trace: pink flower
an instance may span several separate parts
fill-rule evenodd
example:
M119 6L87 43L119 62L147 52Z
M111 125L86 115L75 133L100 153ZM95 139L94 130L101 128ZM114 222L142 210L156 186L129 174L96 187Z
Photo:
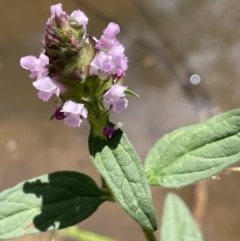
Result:
M105 109L109 110L111 106L113 107L113 111L119 113L127 107L128 103L128 101L125 97L124 91L125 91L127 87L122 86L118 85L112 85L108 91L104 94L103 99L103 104L105 108Z
M85 109L84 104L76 103L74 101L68 100L70 101L65 102L62 108L61 112L64 112L64 114L66 117L64 119L65 124L71 127L78 127L80 126L82 121L80 118L81 115L83 118L87 118L88 113L86 107Z
M54 19L55 17L55 15L59 17L59 18L63 20L67 20L67 16L66 11L65 13L62 9L62 5L60 2L59 4L53 5L50 7L51 15L51 19Z
M58 16L62 14L63 12L62 8L62 4L60 2L59 4L53 5L50 7L51 15L53 16L58 15Z
M92 75L99 75L99 78L104 80L105 79L111 74L112 74L118 79L122 77L125 73L126 70L128 66L127 64L128 62L127 58L124 54L124 48L121 44L119 45L114 47L108 51L108 53L101 52L96 55L90 64L89 74Z
M55 17L55 15L59 17L63 22L67 21L69 18L69 17L62 9L62 4L58 3L60 4L52 5L50 9L51 13L51 17L48 22L49 23L51 23ZM70 16L71 17L73 17L79 24L80 26L81 24L86 31L86 26L88 22L88 19L84 13L85 12L83 12L79 10L74 10Z
M31 78L38 77L36 78L41 78L47 76L48 74L48 70L45 66L49 64L49 59L45 54L41 53L39 57L39 59L34 56L30 56L22 57L20 61L20 65L25 69L30 70L31 74L30 75Z
M30 75L31 78L37 77L37 80L33 82L33 86L38 90L39 90L38 94L39 98L43 100L44 101L48 101L54 93L57 97L58 96L65 91L66 91L66 88L61 84L57 81L47 76L48 74L48 70L45 66L49 64L49 59L45 54L41 53L39 57L39 59L33 56L30 56L22 57L20 61L21 66L26 69L30 70L31 74Z
M86 26L88 22L88 19L84 13L85 12L83 12L79 10L76 10L72 12L71 17L73 17L79 24L80 26L81 24L86 31Z
M90 64L90 67L89 72L92 76L92 74L97 75L99 74L99 78L104 80L105 79L111 74L114 67L114 63L112 61L112 57L108 55L103 52L99 52L94 58ZM100 75L99 73L100 71Z
M96 43L96 48L101 51L97 54L96 54L94 58L90 64L90 69L88 73L98 75L100 79L106 79L109 75L113 74L114 78L119 79L123 77L128 66L128 60L124 53L124 47L118 41L115 37L120 31L120 29L118 25L114 23L109 23L107 27L103 32L103 34L99 42L95 38Z
M115 37L120 31L119 25L115 23L111 22L110 22L107 27L103 32L103 36L106 38L111 39L115 38Z
M56 80L49 78L51 77L42 77L44 78L37 79L37 80L33 82L33 86L38 90L39 90L38 94L39 98L43 100L44 101L48 101L54 93L57 97L66 90L65 89L60 83L59 84Z
M120 31L119 25L111 22L111 23L108 24L107 28L103 31L103 35L101 37L100 41L96 44L97 49L102 49L102 48L106 49L110 49L111 48L115 45L118 45L119 43L117 39L115 37Z
M116 67L116 71L115 69L114 73L115 75L118 71L117 69L119 68L126 72L128 66L128 64L127 66L128 61L127 57L124 54L124 49L123 45L119 44L121 45L115 46L108 51L108 55L112 57L112 59Z

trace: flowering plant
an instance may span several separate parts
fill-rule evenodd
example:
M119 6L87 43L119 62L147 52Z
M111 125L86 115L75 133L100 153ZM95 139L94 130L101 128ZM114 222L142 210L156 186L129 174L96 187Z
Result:
M38 90L38 97L45 102L53 96L57 97L57 104L52 113L51 120L61 120L70 127L79 127L85 118L91 126L88 143L90 156L102 179L102 185L100 189L92 178L85 174L71 171L59 171L23 182L14 187L4 191L0 195L1 206L0 211L0 239L6 239L19 237L28 234L61 229L77 224L92 215L103 202L108 201L116 202L139 224L146 235L147 240L156 240L153 232L157 230L157 220L149 186L159 186L167 188L179 188L210 177L239 160L240 156L239 126L240 110L233 110L216 116L202 123L178 129L162 137L150 150L143 166L139 157L126 135L121 129L122 123L113 124L109 120L110 110L120 114L128 105L127 95L138 97L135 93L123 85L128 62L123 45L117 40L116 35L121 31L116 23L109 23L99 40L88 34L87 27L88 19L84 13L79 10L73 11L69 17L62 9L61 3L51 6L51 17L47 20L43 42L43 48L38 58L33 56L28 56L21 58L20 63L23 68L29 70L31 78L36 78L32 85ZM167 240L166 234L170 228L178 230L178 237L186 236L198 240L204 239L196 227L188 210L179 198L171 193L166 200L162 222L161 235L161 241ZM182 216L186 216L184 220L179 223Z

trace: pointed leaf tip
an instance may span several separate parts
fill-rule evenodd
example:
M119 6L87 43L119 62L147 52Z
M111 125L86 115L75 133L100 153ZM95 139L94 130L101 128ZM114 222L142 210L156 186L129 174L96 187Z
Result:
M180 128L164 136L152 147L147 156L145 163L145 171L148 177L150 185L177 188L194 183L200 180L208 178L240 160L240 109L237 109L215 116L204 122L194 125Z
M115 199L130 216L141 225L146 228L152 230L157 230L157 224L155 212L152 201L150 190L145 173L144 172L142 164L139 157L123 132L119 128L111 138L105 138L101 136L95 135L92 129L89 138L89 149L93 162L113 194Z

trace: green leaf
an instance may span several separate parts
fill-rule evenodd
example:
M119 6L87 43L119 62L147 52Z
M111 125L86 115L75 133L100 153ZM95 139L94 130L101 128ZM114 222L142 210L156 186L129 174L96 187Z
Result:
M204 241L203 237L201 233L198 229L194 221L188 208L182 200L176 195L172 193L169 193L165 200L163 212L162 223L160 231L160 241L181 241L185 240L198 241Z
M151 196L150 190L144 170L140 159L136 152L124 133L119 128L111 138L106 138L93 132L95 131L91 128L89 139L89 149L93 162L113 194L116 200L131 217L141 225L151 230L157 230L157 225L156 218Z
M158 141L148 153L145 164L145 171L148 177L150 185L178 188L212 176L229 166L240 160L240 110L236 109L213 117L202 123L178 129L166 135Z
M98 234L87 231L80 229L75 226L63 230L59 232L60 235L67 236L67 237L75 239L79 241L117 241L114 239L112 239Z
M38 233L50 230L62 229L76 224L84 220L94 213L101 203L102 203L107 199L101 191L90 177L81 173L70 171L61 171L45 175L23 182L12 188L0 193L0 239L6 239L19 237L31 233Z

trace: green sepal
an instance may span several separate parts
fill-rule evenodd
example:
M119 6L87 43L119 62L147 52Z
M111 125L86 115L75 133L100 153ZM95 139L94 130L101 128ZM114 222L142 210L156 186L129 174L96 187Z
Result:
M75 18L70 16L68 20L68 23L70 27L69 31L70 29L72 36L73 36L80 42L82 39L86 31L84 29L82 24L81 26Z
M0 239L7 239L20 237L26 234L39 233L51 230L56 230L72 226L84 220L93 214L102 203L108 199L109 195L101 190L91 178L85 174L72 171L61 171L41 176L21 183L12 188L11 188L0 193Z
M130 216L142 226L150 230L157 230L157 223L149 186L143 168L141 161L130 142L128 140L125 134L119 129L113 134L112 138L107 138L102 135L100 130L92 126L89 138L89 151L93 162L111 191L115 199ZM110 122L109 125L113 125Z
M145 164L145 171L148 177L150 185L177 188L194 183L200 180L208 178L214 175L231 165L240 160L240 109L237 109L215 116L204 122L194 125L180 128L164 136L152 147L147 156Z
M138 95L134 92L128 89L127 88L124 92L125 94L134 96L135 97L138 99L139 99L139 95Z

